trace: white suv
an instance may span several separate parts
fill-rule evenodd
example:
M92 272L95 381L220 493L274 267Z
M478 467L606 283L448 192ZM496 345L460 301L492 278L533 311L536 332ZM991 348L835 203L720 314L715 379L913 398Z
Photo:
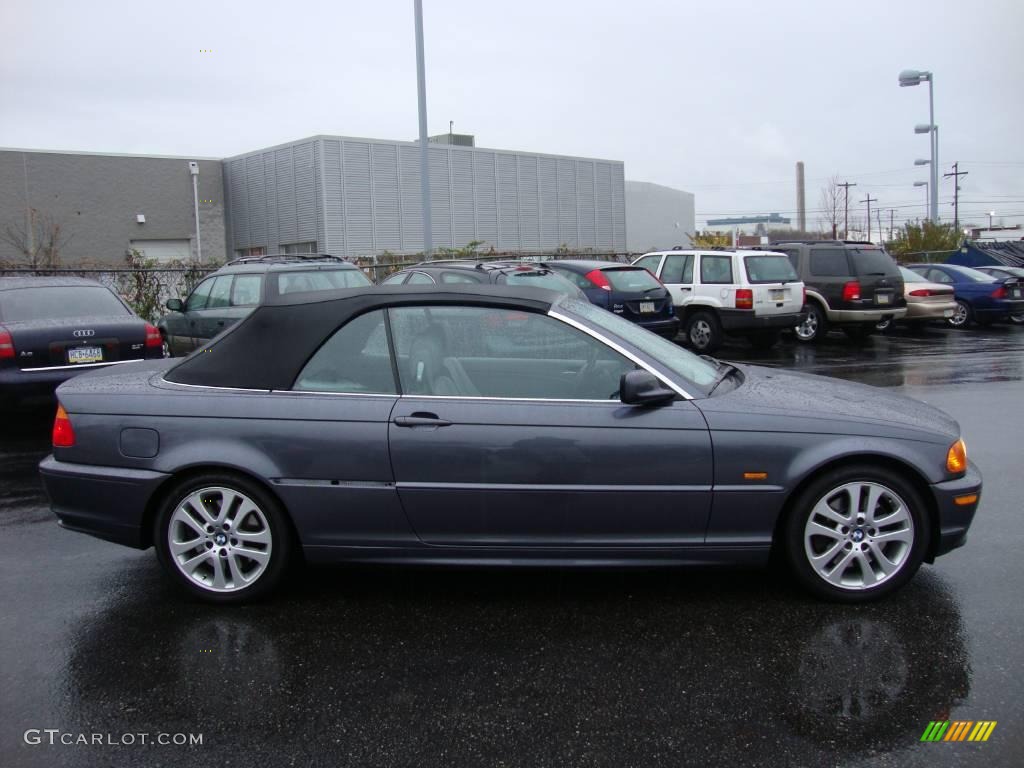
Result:
M785 254L771 251L745 250L671 250L647 253L632 263L647 269L657 276L670 292L687 339L698 352L711 353L722 344L725 334L745 335L754 346L766 348L775 344L782 329L794 327L804 321L805 288Z

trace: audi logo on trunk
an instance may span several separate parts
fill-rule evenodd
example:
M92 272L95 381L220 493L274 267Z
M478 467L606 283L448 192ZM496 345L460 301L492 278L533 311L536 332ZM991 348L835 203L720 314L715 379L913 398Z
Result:
M75 330L72 335L77 338L82 338L91 337L95 335L95 331L90 329L85 330Z

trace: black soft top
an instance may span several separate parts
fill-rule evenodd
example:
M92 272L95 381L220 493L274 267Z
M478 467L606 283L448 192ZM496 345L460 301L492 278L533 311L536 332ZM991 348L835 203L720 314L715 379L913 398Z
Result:
M414 305L434 305L455 304L514 308L545 313L563 294L540 288L521 286L467 285L437 286L380 286L309 293L292 293L274 297L206 346L198 349L163 375L167 381L181 384L265 390L289 389L306 362L332 332L356 316L380 308Z

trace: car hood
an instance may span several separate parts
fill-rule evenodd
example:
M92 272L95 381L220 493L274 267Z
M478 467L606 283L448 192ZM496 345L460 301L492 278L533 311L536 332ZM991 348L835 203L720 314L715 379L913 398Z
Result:
M828 377L750 365L737 365L744 375L744 382L732 391L696 402L712 429L857 434L903 438L950 444L960 436L959 424L944 412L923 402L879 388Z

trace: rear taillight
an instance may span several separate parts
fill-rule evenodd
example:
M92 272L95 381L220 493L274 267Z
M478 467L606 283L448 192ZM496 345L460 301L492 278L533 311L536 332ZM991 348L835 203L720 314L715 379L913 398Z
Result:
M860 300L861 287L858 281L851 281L844 284L842 297L844 301L851 301Z
M15 358L15 352L12 338L9 332L0 327L0 359Z
M735 295L735 307L738 309L753 309L753 289L737 289Z
M594 286L609 292L612 290L611 285L607 277L599 268L586 274L585 276Z
M1007 292L1005 286L1001 285L991 294L991 298L1001 299L1007 297Z
M159 329L152 325L147 323L145 326L146 332L146 338L145 345L150 348L162 346L163 340Z
M62 405L58 405L52 432L52 443L54 447L72 447L75 443L75 437L72 425L67 413Z
M928 297L932 295L931 291L927 289L916 289L910 291L908 295L912 296L923 297Z

